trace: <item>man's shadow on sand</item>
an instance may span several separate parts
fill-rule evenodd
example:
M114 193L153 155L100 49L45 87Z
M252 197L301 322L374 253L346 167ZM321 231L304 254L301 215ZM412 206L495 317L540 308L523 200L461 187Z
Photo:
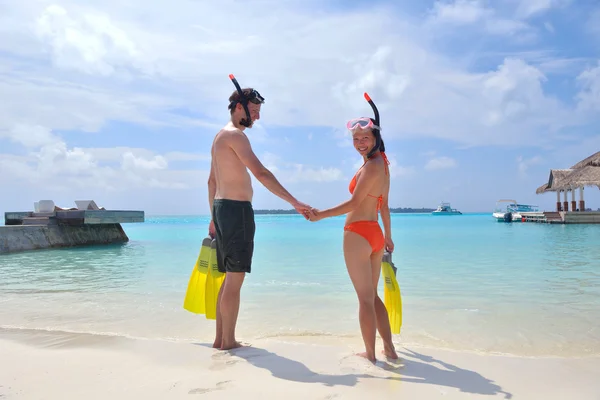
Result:
M359 378L377 378L373 376L365 374L355 374L335 375L321 374L313 371L301 362L290 359L264 349L252 346L245 346L240 348L222 352L227 353L245 360L256 367L268 370L274 377L290 381L305 383L321 383L327 386L355 386ZM207 347L213 347L208 344L198 344Z
M316 373L300 362L287 358L257 347L243 347L226 352L234 356L244 359L256 367L268 370L274 377L295 382L312 383L320 383L330 386L355 386L359 378L371 378L405 382L430 384L455 388L465 393L488 395L504 394L504 398L511 399L513 395L505 391L491 380L474 371L467 370L434 358L407 349L398 352L400 358L386 363L379 361L377 365L394 375L385 377L362 374L333 375ZM436 367L434 363L439 364L442 368Z

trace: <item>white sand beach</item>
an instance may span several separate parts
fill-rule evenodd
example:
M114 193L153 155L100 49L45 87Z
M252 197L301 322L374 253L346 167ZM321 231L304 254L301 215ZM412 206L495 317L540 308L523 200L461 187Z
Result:
M382 399L474 399L478 398L533 399L600 399L600 358L531 358L475 354L427 348L398 348L401 359L395 362L379 361L375 366L352 354L360 349L360 343L328 338L295 338L283 340L267 339L256 340L247 347L228 352L212 349L209 343L170 342L95 335L25 330L7 330L0 335L0 399L7 399L189 399L199 395L204 399L361 399L372 396Z

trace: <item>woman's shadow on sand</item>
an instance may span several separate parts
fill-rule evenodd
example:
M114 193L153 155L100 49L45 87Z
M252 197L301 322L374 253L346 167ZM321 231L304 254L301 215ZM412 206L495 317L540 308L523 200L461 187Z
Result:
M399 352L400 359L385 363L379 362L380 369L390 372L385 376L375 376L367 374L353 374L337 375L321 374L313 371L301 362L290 359L264 349L253 346L222 352L243 359L256 367L268 370L276 378L297 382L310 383L321 383L328 386L355 386L359 378L371 378L415 383L430 384L455 388L465 393L488 395L504 394L504 398L511 399L513 395L505 391L491 380L474 371L467 370L423 354L407 349ZM439 364L442 368L436 367L434 363Z
M505 399L512 399L512 394L505 391L492 380L486 378L477 372L461 368L438 359L411 350L405 349L398 352L401 359L397 362L403 364L402 369L392 371L401 376L399 379L404 382L423 383L456 388L465 393L485 395L492 395L503 394ZM435 363L439 364L443 369L436 367Z

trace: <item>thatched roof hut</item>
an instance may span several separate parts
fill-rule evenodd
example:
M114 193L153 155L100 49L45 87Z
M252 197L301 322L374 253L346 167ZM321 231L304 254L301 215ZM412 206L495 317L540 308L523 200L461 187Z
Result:
M597 186L600 190L600 166L590 165L573 170L558 183L553 184L554 190L566 190L589 186Z
M600 152L597 152L574 165L569 169L551 169L548 181L536 189L536 194L541 194L547 192L556 192L557 198L557 211L563 210L568 211L567 192L572 191L572 210L576 210L576 205L574 191L579 188L580 196L579 210L585 210L585 203L583 197L583 188L589 186L597 186L600 190ZM560 192L564 192L564 207L561 208L560 197Z
M549 178L547 182L536 190L536 193L539 194L546 192L553 192L559 190L563 190L564 185L568 183L570 175L576 170L572 169L552 169L550 172Z
M548 184L546 183L544 183L544 184L537 188L536 190L536 194L541 194L547 191L553 191L548 188Z
M596 153L579 162L570 168L573 169L580 169L589 166L600 167L600 151Z

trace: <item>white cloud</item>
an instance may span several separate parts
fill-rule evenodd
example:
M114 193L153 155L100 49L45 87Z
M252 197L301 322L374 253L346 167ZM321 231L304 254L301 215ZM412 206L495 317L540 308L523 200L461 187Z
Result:
M457 161L452 158L444 156L434 158L428 161L425 166L425 170L433 170L446 169L455 168L457 165Z
M460 24L466 24L473 23L482 19L491 13L491 10L486 8L479 0L457 0L452 3L445 3L440 1L436 1L431 11L432 17L436 20L442 22L448 22Z
M226 100L234 88L226 75L233 72L244 86L256 86L266 98L261 123L247 133L255 142L289 141L292 147L308 136L269 136L263 126L330 127L335 145L352 146L343 124L351 117L372 114L362 95L367 90L380 109L385 141L392 150L396 139L437 139L464 147L528 143L534 146L561 145L562 129L580 125L596 118L599 102L597 70L592 68L580 74L581 91L577 98L578 108L544 90L548 74L555 70L577 76L579 67L571 60L550 60L534 65L523 56L470 64L437 41L450 25L465 24L478 34L512 35L510 43L533 29L512 11L498 10L495 2L459 1L451 8L434 8L445 22L425 24L419 19L398 12L396 6L375 6L362 10L321 12L322 2L306 1L217 2L84 0L25 0L3 3L0 24L0 142L18 146L19 155L1 154L2 179L34 183L30 186L100 187L107 190L155 187L160 188L206 187L208 147L193 141L185 148L169 147L168 153L131 146L135 138L86 137L89 148L76 147L68 138L97 132L115 122L125 122L145 133L144 128L166 128L165 141L185 127L216 132L229 117ZM297 182L306 178L321 182L341 181L347 171L302 159L303 164L272 159L278 177ZM397 177L415 174L415 167L400 165L390 155L392 174ZM538 15L542 3L523 10L523 15ZM365 35L364 20L377 21ZM511 47L489 47L489 51L511 51ZM261 29L248 29L249 20ZM61 131L69 131L69 136L59 137ZM314 135L315 144L325 138Z
M35 123L55 129L79 129L95 131L108 121L119 120L143 124L202 125L218 129L213 123L175 114L171 111L180 108L203 114L214 120L227 119L226 99L233 89L226 74L235 72L242 85L255 85L267 99L262 118L274 125L317 125L341 128L349 117L372 114L361 93L368 91L381 109L383 126L388 138L410 135L451 139L468 145L501 144L495 133L515 131L517 125L530 136L573 123L567 112L555 113L565 106L542 92L539 74L518 75L531 67L519 60L508 59L496 69L483 74L466 71L453 60L432 50L419 23L382 7L359 12L315 14L311 4L268 1L250 5L235 3L239 14L230 14L231 0L219 4L192 2L173 4L160 1L149 3L88 0L85 4L66 0L59 5L25 0L0 19L7 24L0 34L0 49L20 55L19 44L28 44L27 57L3 58L9 68L0 71L0 97L11 100L0 113L0 120L11 126L20 122ZM505 73L507 79L520 80L511 93L520 98L535 97L537 113L514 103L504 110L505 117L512 106L524 111L493 126L479 115L501 113L489 100L503 97L502 87L491 87L485 83L491 76ZM490 14L477 11L482 3L471 1L456 2L470 10L470 19ZM491 30L512 31L520 28L495 17ZM238 20L249 15L261 30L250 34ZM360 23L365 18L380 21L365 35ZM35 34L14 25L14 18L37 28ZM197 15L212 15L199 24ZM47 60L54 63L55 68L47 68ZM247 60L241 71L239 59ZM403 124L392 125L399 117ZM519 67L505 71L510 64Z
M273 173L279 181L283 183L306 182L332 182L345 179L343 172L338 168L332 167L314 166L291 162L283 160L281 156L269 152L265 152L261 157L261 161L265 167Z
M277 172L278 170L277 164L281 162L281 157L273 153L269 152L266 152L262 155L261 160L262 164L273 173Z
M125 170L162 170L167 169L168 165L167 161L163 156L157 155L149 159L146 159L142 157L137 157L131 152L125 152L122 156L121 167Z
M177 151L172 151L174 152L169 152L164 155L164 158L168 161L210 161L211 159L210 154L205 154L189 153Z
M75 147L69 148L66 142L47 128L40 126L17 125L12 129L0 132L0 138L5 137L21 145L25 151L24 155L0 154L0 181L32 185L40 189L54 188L68 190L75 188L98 188L104 190L118 191L136 188L161 188L182 189L198 185L190 176L202 175L202 170L190 171L168 170L168 156L158 155L147 149L114 148L106 149L90 149ZM180 160L190 158L186 153L171 153L171 157Z
M577 96L579 109L584 112L590 112L594 113L600 111L600 60L595 67L591 67L582 72L577 78L578 83L582 86L582 91Z
M396 155L392 153L386 152L387 157L389 162L390 162L389 166L390 176L392 179L397 178L408 177L414 175L416 171L415 167L411 166L405 166L398 163Z
M57 137L52 134L50 130L41 126L30 126L23 124L16 124L13 128L4 131L0 130L0 138L5 137L12 141L20 144L26 147L31 148L31 147L36 148L42 146L51 145L57 141Z
M517 157L517 163L519 174L522 178L526 176L530 166L539 164L542 162L542 158L539 156L534 156L530 158L526 158L521 155Z
M600 39L600 7L596 7L589 15L589 17L585 25L587 31L596 37L596 39Z
M342 172L339 168L331 167L312 167L301 164L294 164L290 172L286 173L286 181L291 182L330 182L343 180L344 176Z
M527 18L532 16L541 14L553 8L558 8L566 6L570 4L573 0L520 0L516 10L516 15L520 18Z
M269 136L266 130L258 120L253 125L251 129L247 129L244 131L245 133L251 141L259 143L267 141Z
M416 171L415 167L411 166L407 166L399 165L396 157L393 153L386 152L386 155L390 164L389 165L390 178L395 179L393 178L408 177L414 175ZM363 158L359 158L353 165L353 169L356 170L363 166L364 162Z
M519 34L520 35L515 37L519 40L528 40L532 38L533 30L527 23L517 19L501 17L496 10L491 7L486 6L482 0L456 0L452 2L443 1L436 1L431 9L428 24L431 26L447 26L452 27L456 26L475 25L479 26L486 32L494 35L511 36Z
M64 7L53 4L46 7L36 22L36 34L48 47L57 66L76 69L91 74L111 75L119 67L134 64L139 52L133 42L124 31L113 24L109 16L101 12L92 11L77 13L72 17Z

